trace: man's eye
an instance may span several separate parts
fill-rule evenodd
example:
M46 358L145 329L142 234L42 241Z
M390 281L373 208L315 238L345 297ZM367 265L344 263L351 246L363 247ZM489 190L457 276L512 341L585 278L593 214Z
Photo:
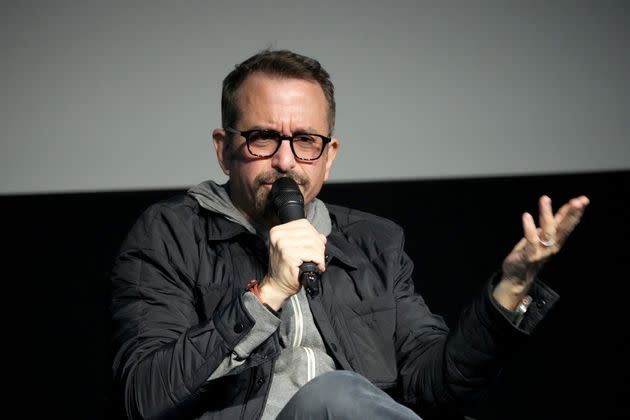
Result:
M307 135L300 135L295 137L294 138L294 142L298 142L304 144L311 144L316 143L317 138Z
M250 141L252 142L267 141L275 141L278 137L277 133L276 133L272 131L258 131L250 134Z

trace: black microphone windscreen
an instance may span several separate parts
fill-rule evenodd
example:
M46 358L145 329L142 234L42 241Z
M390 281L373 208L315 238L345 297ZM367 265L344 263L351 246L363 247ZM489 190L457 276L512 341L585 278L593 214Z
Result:
M270 197L275 208L282 223L286 223L295 220L300 219L305 217L304 212L304 199L298 185L292 178L287 177L283 177L278 179L274 182L270 193Z

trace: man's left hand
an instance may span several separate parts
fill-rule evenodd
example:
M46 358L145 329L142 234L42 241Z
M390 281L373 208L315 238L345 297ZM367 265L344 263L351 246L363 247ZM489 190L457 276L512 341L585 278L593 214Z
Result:
M493 296L501 305L513 311L526 295L542 265L552 256L559 252L574 229L580 221L585 209L589 203L589 199L585 195L570 200L560 208L554 216L552 209L551 200L548 196L542 196L539 201L539 227L537 227L531 214L525 212L522 217L524 236L516 245L503 262L503 277L493 291Z

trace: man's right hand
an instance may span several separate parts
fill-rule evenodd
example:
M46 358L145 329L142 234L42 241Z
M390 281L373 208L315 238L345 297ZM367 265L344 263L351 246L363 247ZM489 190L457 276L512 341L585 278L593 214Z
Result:
M275 310L279 309L284 302L299 291L301 286L298 279L300 265L305 262L311 262L316 263L321 273L325 271L325 253L326 237L318 232L307 219L300 219L273 227L269 232L269 268L267 274L260 283L259 290L263 301Z

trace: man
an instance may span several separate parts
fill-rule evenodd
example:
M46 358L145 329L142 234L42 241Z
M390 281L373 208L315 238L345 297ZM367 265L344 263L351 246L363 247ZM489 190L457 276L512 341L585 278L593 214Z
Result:
M114 375L123 392L129 418L396 418L419 418L410 409L462 403L474 399L499 369L498 362L522 343L558 297L535 277L542 263L561 248L588 204L586 196L570 200L554 216L548 196L540 199L540 227L528 213L523 216L524 237L506 258L501 271L463 314L458 325L450 331L413 291L412 264L403 249L403 232L391 221L361 212L322 203L317 196L330 171L341 142L332 136L335 116L334 89L327 72L315 60L287 51L264 51L239 64L224 80L222 98L223 127L212 132L217 158L229 181L225 186L206 181L183 195L150 207L136 223L122 247L113 271ZM273 183L283 176L296 181L305 199L306 218L281 224L268 197ZM315 296L306 294L297 277L303 262L314 262L321 273L321 292ZM534 300L547 305L530 305Z

